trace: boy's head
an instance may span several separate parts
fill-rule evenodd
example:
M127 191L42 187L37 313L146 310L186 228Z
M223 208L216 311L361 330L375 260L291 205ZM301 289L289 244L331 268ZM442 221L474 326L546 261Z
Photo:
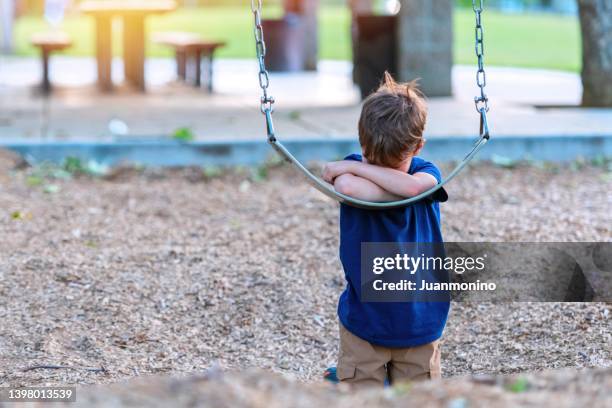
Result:
M417 154L424 144L423 134L427 117L427 106L423 95L418 88L415 81L404 83L397 83L389 73L385 73L384 81L377 90L366 98L363 104L359 125L359 139L364 156L369 163L386 167L397 168L408 158Z

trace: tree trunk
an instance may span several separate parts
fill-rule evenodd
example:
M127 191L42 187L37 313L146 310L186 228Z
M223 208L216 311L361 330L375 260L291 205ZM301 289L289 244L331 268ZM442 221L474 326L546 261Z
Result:
M356 55L357 51L356 47L357 43L357 29L356 18L358 15L369 14L373 13L373 0L348 0L348 5L350 9L351 13L351 41L353 60L353 65L352 78L354 83L358 83L359 73L359 68L354 57Z
M583 93L582 104L588 106L612 107L612 0L578 0L581 26L583 51L582 58L583 65L582 70Z
M351 11L353 17L360 14L368 14L372 13L373 7L373 0L348 0L348 4Z
M453 0L403 0L399 16L399 23L397 28L399 81L409 81L420 77L420 87L429 97L450 96L452 92L451 74L453 62Z
M318 6L319 0L283 0L284 10L287 13L294 13L299 15L304 19L305 31L305 42L304 46L305 54L305 68L308 70L317 70L318 54Z
M2 31L1 36L2 40L0 46L0 51L8 54L13 52L14 45L13 32L13 27L15 16L15 0L0 0L0 26L2 27Z

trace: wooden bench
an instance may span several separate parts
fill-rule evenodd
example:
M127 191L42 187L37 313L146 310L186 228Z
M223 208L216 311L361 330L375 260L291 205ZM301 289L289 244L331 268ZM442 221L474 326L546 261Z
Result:
M156 43L170 47L174 50L175 54L178 79L184 81L188 81L189 70L193 76L193 83L196 87L200 87L202 82L202 65L203 61L207 65L206 86L209 92L212 92L213 80L213 62L214 52L219 48L224 46L225 42L213 41L208 41L193 33L164 33L155 35L154 40Z
M49 33L42 33L34 34L31 38L31 44L35 47L39 48L41 52L43 73L41 88L44 93L50 93L51 89L49 70L49 61L51 53L55 51L61 51L71 46L72 42L70 38L67 34L59 32L51 32Z

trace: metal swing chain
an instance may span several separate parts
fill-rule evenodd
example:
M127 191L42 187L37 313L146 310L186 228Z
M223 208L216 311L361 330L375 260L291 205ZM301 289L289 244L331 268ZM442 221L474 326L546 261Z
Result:
M254 18L254 33L256 48L256 54L259 67L258 79L262 94L260 101L260 110L265 116L267 133L269 141L276 142L272 116L275 99L267 93L270 82L269 75L265 65L266 47L261 18L263 4L263 0L251 0L251 8ZM475 34L475 50L478 62L478 68L476 78L476 83L480 90L480 95L474 98L476 110L481 116L481 134L483 129L483 125L486 126L486 114L489 110L488 98L485 92L486 82L486 74L484 64L484 32L482 24L482 13L484 9L484 0L472 0L472 4L476 19Z
M254 33L256 48L256 54L259 67L258 80L259 78L259 85L262 91L262 96L260 99L260 110L265 115L267 132L269 141L273 142L276 141L273 124L272 116L273 110L274 98L268 94L268 88L270 83L269 78L269 74L265 65L266 47L262 25L261 16L263 4L263 0L251 0L251 9L254 19Z
M329 197L343 203L364 209L383 209L404 207L429 196L440 189L458 175L461 171L476 155L489 139L488 120L487 122L488 99L484 91L486 84L486 75L484 69L484 61L483 30L481 22L481 14L483 10L483 0L473 0L473 8L476 15L476 52L478 60L477 84L481 92L480 96L475 97L476 108L480 115L480 139L466 156L449 175L436 186L429 190L413 197L398 201L386 203L374 203L358 199L338 193L334 188L313 174L296 159L286 147L275 138L272 116L274 100L268 93L269 77L265 64L266 47L261 19L263 0L251 0L251 8L254 18L254 32L257 58L259 66L259 83L262 93L260 109L265 116L267 129L268 141L277 152L299 170L314 187Z
M473 9L476 18L475 35L475 50L478 62L478 68L476 78L477 85L480 89L480 96L474 97L476 109L482 116L483 109L486 113L489 111L488 98L485 92L486 82L486 74L484 66L484 33L481 16L484 9L484 0L472 0Z

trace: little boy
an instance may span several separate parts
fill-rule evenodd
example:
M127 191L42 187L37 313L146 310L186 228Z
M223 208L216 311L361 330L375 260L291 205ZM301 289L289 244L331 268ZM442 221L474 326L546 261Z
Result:
M362 242L442 242L438 202L447 200L446 192L441 188L437 193L404 208L385 210L364 210L342 204L340 214L340 259L344 268L347 285L339 300L340 340L338 364L336 373L338 380L358 386L379 385L408 380L432 379L441 378L439 341L446 322L449 306L448 302L374 302L368 303L360 301L360 255ZM359 138L363 155L350 155L344 161L327 163L322 177L333 185L338 192L368 201L393 201L417 195L428 190L441 181L440 171L431 163L417 157L424 145L423 133L427 116L426 102L415 83L396 83L389 74L385 74L384 84L364 101L359 124Z

